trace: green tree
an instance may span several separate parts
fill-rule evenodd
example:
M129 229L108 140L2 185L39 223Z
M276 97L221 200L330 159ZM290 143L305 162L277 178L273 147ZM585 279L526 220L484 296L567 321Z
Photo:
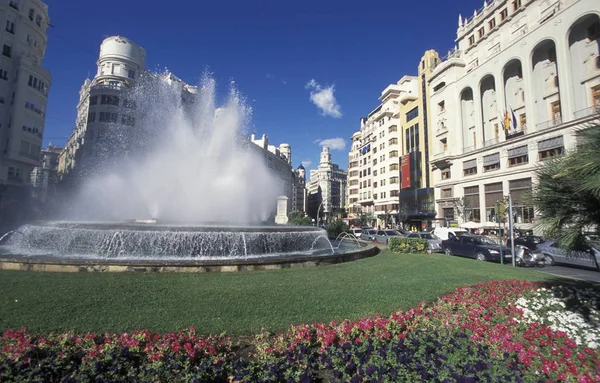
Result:
M312 221L310 217L306 216L307 215L303 212L295 210L292 210L288 215L288 220L289 224L296 225L311 225Z
M537 174L539 185L532 193L532 199L541 216L541 224L546 235L551 238L556 239L559 244L566 247L580 247L583 243L583 232L588 226L596 227L600 222L600 119L596 119L594 122L580 130L576 134L578 146L574 152L547 162L537 170Z
M467 198L463 196L463 197L453 199L453 203L455 212L458 217L462 218L463 222L467 222L467 218L469 209L469 202Z

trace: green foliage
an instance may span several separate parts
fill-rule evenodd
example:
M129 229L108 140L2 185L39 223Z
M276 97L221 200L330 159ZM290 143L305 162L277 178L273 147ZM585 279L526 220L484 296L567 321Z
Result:
M428 248L428 242L426 239L416 238L411 238L393 237L389 239L388 245L390 250L395 253L426 253Z
M542 217L541 221L546 236L557 240L560 245L567 247L580 247L583 242L582 234L586 227L600 224L600 120L596 120L594 123L577 132L578 147L576 151L547 162L537 170L538 186L532 193L532 199Z
M331 238L335 238L340 234L344 232L350 232L350 228L349 227L346 223L341 220L330 222L326 229L329 237Z
M305 213L300 211L294 210L289 213L288 218L289 219L288 223L292 225L312 225L312 221L310 217L308 217Z

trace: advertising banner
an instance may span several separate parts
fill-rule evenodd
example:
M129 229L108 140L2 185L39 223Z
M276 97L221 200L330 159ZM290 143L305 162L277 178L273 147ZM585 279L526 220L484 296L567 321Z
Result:
M410 158L410 154L407 154L401 157L401 187L402 189L411 187L411 175Z

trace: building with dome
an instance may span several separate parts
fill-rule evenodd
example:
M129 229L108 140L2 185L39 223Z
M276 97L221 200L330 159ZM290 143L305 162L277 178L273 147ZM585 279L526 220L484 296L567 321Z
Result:
M346 199L347 171L339 168L339 165L332 163L331 154L327 146L323 146L318 167L310 170L310 178L307 187L307 213L311 218L316 219L319 223L324 222L329 222L333 219L342 217L345 213Z

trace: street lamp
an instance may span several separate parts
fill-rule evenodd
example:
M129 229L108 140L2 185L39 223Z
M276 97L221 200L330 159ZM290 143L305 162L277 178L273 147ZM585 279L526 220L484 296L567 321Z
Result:
M316 222L316 226L320 225L319 224L320 210L323 204L323 202L321 202L319 206L317 211Z
M500 247L499 245L500 258L500 262L503 266L504 265L503 254L503 248L501 230L502 232L501 224L501 220L502 216L500 213L500 201L497 200L496 204L497 208L496 216L497 216L499 227L498 236Z

